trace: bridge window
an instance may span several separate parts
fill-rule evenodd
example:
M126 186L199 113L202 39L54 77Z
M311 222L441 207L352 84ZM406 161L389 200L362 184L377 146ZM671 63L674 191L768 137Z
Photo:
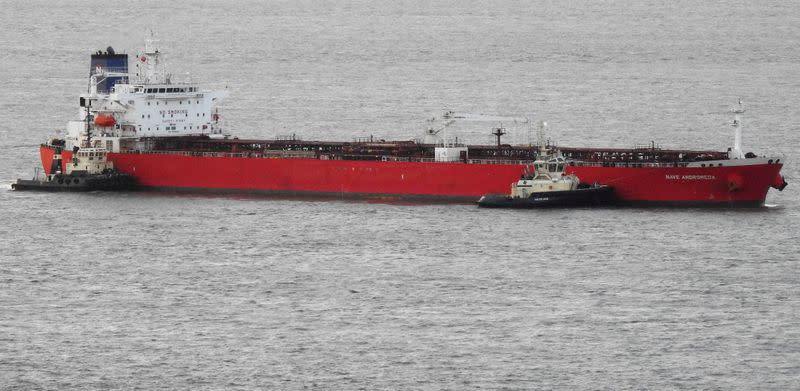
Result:
M166 89L164 88L159 88L158 91L160 93L165 93Z

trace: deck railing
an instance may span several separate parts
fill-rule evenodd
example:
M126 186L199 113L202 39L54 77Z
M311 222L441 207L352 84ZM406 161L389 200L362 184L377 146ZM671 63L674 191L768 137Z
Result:
M689 162L588 162L578 161L576 162L571 162L568 164L572 166L589 167L618 167L645 168L684 167L688 166Z
M293 159L338 160L361 161L404 162L431 163L451 163L484 164L533 165L533 160L493 159L469 159L450 162L437 162L434 158L411 157L403 157L383 155L349 155L317 153L313 151L297 151L269 150L261 152L243 152L239 153L219 152L163 151L147 151L131 150L124 153L160 155L189 156L216 158L247 158L272 159L276 158ZM583 167L619 167L642 168L688 167L689 162L594 162L572 161L568 165Z

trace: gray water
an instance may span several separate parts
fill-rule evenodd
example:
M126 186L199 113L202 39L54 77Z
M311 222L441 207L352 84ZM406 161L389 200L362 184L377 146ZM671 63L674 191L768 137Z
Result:
M744 150L783 157L789 186L783 193L771 189L763 210L587 209L525 212L484 210L471 206L273 199L149 193L61 195L0 191L0 389L15 389L776 389L800 389L800 305L798 301L798 182L800 102L800 4L727 1L481 2L210 2L194 1L113 3L88 1L55 3L37 0L0 2L0 185L31 175L38 162L37 147L77 113L77 94L85 89L89 53L110 45L133 54L152 27L175 72L191 71L196 79L231 91L223 113L228 129L240 137L266 138L294 133L305 139L347 140L372 135L390 140L419 137L427 119L445 108L469 112L528 115L551 124L548 137L560 144L627 147L652 141L664 147L726 149L733 140L729 109L740 96L746 103ZM454 127L452 133L471 143L490 143L493 124L467 123ZM528 142L528 131L509 126L509 141Z

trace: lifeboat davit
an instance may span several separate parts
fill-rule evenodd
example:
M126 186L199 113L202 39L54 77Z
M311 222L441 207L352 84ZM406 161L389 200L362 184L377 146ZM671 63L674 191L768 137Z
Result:
M109 115L100 114L95 117L95 125L102 127L111 127L115 125L116 121L113 116Z

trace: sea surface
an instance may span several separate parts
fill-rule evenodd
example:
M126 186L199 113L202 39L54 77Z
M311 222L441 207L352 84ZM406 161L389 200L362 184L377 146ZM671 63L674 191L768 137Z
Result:
M800 3L789 1L191 1L1 1L0 9L0 389L321 389L408 390L521 389L700 389L779 390L800 389L800 148ZM422 136L428 118L445 110L523 116L549 123L547 137L560 145L624 147L654 143L663 147L725 150L733 142L730 109L740 97L745 103L744 150L781 157L789 186L784 192L770 190L765 208L754 210L655 209L587 209L532 211L481 210L474 206L147 193L42 194L10 191L10 182L34 175L39 146L79 113L77 95L86 89L90 53L108 46L135 55L152 29L175 74L230 91L222 114L228 130L239 137L266 138L294 134L301 138L345 141L367 136L406 140ZM491 143L491 123L469 123L449 127L447 134L471 143ZM509 142L530 142L530 130L506 123Z

